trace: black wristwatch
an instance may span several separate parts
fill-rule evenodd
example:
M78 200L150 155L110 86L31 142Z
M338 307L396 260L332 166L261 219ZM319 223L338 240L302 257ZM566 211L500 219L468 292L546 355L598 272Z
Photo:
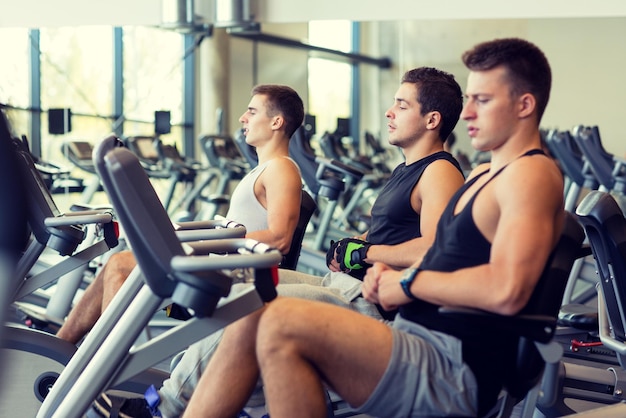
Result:
M415 280L418 274L423 269L417 268L410 268L406 269L401 277L400 284L405 294L412 300L419 300L416 296L412 294L410 288L412 284Z

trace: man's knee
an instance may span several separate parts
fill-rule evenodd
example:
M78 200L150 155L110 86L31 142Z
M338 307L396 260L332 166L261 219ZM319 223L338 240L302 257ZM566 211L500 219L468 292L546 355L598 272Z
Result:
M107 263L104 279L107 282L113 281L118 282L122 282L127 278L130 273L136 266L136 261L131 251L122 251L114 254L110 257Z
M307 301L295 299L279 297L267 305L263 314L260 319L257 332L257 351L259 355L272 351L276 348L281 346L294 335L294 331L293 327L306 326L306 318L301 318L304 312L301 308Z
M133 254L130 250L124 250L115 253L111 255L107 264L111 265L115 267L122 267L137 264Z

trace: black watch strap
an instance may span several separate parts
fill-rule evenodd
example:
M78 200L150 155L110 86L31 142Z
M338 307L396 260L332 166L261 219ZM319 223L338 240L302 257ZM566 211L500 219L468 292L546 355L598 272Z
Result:
M412 300L418 300L418 298L412 293L410 289L412 284L415 280L417 276L422 269L418 268L411 268L406 270L403 274L400 284L405 294Z

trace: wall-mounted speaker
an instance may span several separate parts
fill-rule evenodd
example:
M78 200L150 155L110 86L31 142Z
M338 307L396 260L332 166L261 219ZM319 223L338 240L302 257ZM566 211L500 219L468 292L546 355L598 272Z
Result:
M155 111L155 134L157 135L166 134L171 132L171 115L170 111Z
M51 134L66 134L72 130L71 121L71 115L72 117L71 109L63 108L54 108L48 110L48 132Z

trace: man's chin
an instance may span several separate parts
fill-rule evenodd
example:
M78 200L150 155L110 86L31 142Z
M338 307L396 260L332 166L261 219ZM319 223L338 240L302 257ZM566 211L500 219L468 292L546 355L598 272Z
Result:
M399 142L398 138L390 137L388 139L388 143L393 146L397 146L397 145Z

